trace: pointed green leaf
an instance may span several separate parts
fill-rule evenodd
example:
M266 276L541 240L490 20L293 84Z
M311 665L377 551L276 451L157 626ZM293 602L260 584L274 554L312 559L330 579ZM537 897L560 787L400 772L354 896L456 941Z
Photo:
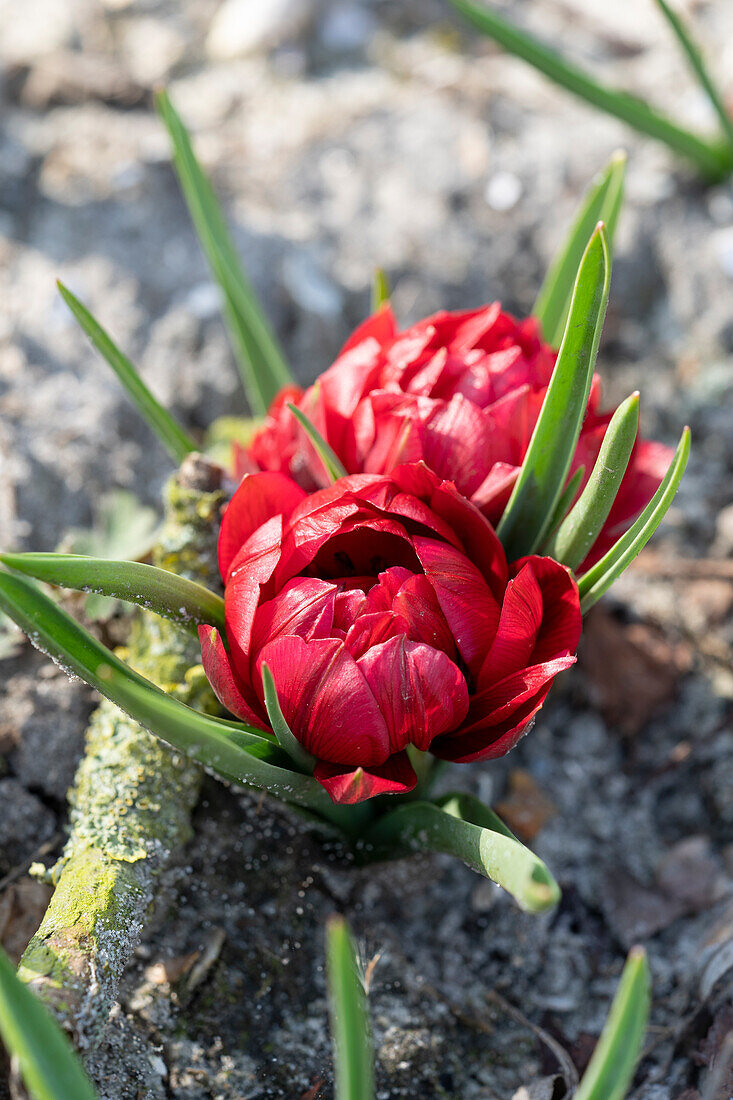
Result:
M282 766L283 755L273 736L243 723L215 718L199 713L164 692L123 663L30 582L23 578L0 571L0 609L13 619L29 637L32 643L68 671L78 676L117 705L132 718L175 749L226 779L262 788L286 801L311 810L327 820L349 827L351 807L335 806L326 792L316 781Z
M552 539L570 507L578 491L585 472L585 466L580 466L570 478L559 499L548 526L548 536L541 548L542 554L549 554L549 549Z
M719 180L729 175L733 167L733 152L719 143L697 135L679 126L645 101L626 92L603 84L536 38L500 16L493 8L467 0L449 0L453 7L482 32L500 45L503 49L527 62L556 83L590 104L626 122L635 129L664 143L681 155L693 161L709 181Z
M678 13L673 10L666 0L655 0L658 6L671 27L688 59L691 68L703 89L707 94L720 121L723 132L728 143L733 151L733 121L718 87L711 77L701 52Z
M673 500L687 464L690 448L690 428L685 428L672 461L658 489L647 506L631 527L597 563L577 580L581 599L581 608L584 613L600 598L640 552L657 529Z
M629 1090L640 1054L649 1016L651 984L649 968L645 952L641 947L635 947L630 952L602 1034L575 1095L575 1100L623 1100Z
M196 445L183 429L152 394L129 359L119 350L106 332L77 298L61 282L57 281L60 293L86 335L117 375L127 393L160 441L179 464L189 453L196 450Z
M390 288L388 279L383 269L377 268L374 274L374 278L372 290L371 307L372 313L376 313L384 304L389 302L390 296Z
M493 880L513 896L521 908L530 912L542 912L554 906L559 900L559 888L545 865L517 839L495 814L476 799L464 794L451 794L433 802L417 801L403 805L380 818L365 837L366 844L380 848L447 852L459 858L479 873Z
M0 1035L9 1053L17 1059L22 1078L33 1100L96 1100L96 1093L64 1033L45 1007L18 978L8 957L0 947Z
M281 709L273 676L267 664L263 663L261 667L261 671L265 705L270 723L280 746L296 765L298 769L306 774L312 774L315 764L315 758L305 750L295 737L289 727Z
M606 227L607 243L611 255L616 225L622 202L627 158L625 152L619 151L614 154L605 170L594 180L586 195L574 223L548 271L534 306L533 314L539 321L544 338L553 348L558 346L564 331L575 279L585 248L598 222L603 221Z
M497 530L510 561L535 551L545 538L567 479L585 414L608 298L610 278L610 264L603 226L599 223L583 255L575 283L567 324L552 377L517 480Z
M308 435L328 475L332 481L336 481L343 477L347 476L347 472L335 453L318 431L304 412L292 403L288 403L288 408Z
M346 921L341 917L333 917L327 925L327 975L335 1056L336 1100L374 1100L373 1057L371 1046L369 1021L364 987L358 970L355 946Z
M574 570L583 562L601 531L615 500L628 465L637 435L639 419L639 395L637 391L618 407L611 419L603 439L597 460L587 484L579 499L556 533L549 550L549 555Z
M232 339L242 380L252 412L262 416L279 390L293 381L290 371L252 287L243 270L214 192L195 155L188 133L164 90L156 94L156 105L160 116L167 128L173 145L175 166L184 196L202 248L213 273L223 292L225 301L224 311Z
M9 568L53 585L96 593L137 604L177 623L197 635L197 625L206 624L214 626L225 636L224 603L222 598L201 585L169 571L141 563L63 554L28 553L22 554L0 553L0 561Z

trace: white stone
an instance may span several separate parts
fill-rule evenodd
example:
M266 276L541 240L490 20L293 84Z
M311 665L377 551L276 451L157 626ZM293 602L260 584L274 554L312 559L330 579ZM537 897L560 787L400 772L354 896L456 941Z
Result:
M0 0L0 59L8 64L24 63L48 53L52 53L69 45L75 33L74 11L72 5L54 0L23 0L23 18L18 18L19 0Z
M305 27L312 15L312 0L224 0L212 22L206 44L207 53L212 59L227 60L270 49L293 40Z
M485 197L488 204L491 208L499 212L507 211L513 208L520 199L522 192L522 185L520 179L513 173L506 171L497 171L487 182L485 190Z
M733 279L733 226L729 226L713 233L713 244L720 266L727 277Z

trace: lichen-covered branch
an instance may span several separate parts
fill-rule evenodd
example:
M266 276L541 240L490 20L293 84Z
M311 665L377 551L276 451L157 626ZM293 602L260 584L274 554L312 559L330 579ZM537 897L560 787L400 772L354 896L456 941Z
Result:
M82 1049L94 1046L102 1034L122 971L138 938L152 899L156 875L191 835L190 815L198 797L201 773L195 765L177 755L106 700L91 717L84 754L70 792L70 837L53 875L56 887L44 919L21 960L20 975L51 1007ZM167 489L166 523L153 558L157 565L210 585L216 576L216 531L223 498L220 469L198 455L189 455ZM204 676L194 669L201 658L195 639L171 623L148 613L136 612L124 658L140 672L190 705L205 708L209 695Z

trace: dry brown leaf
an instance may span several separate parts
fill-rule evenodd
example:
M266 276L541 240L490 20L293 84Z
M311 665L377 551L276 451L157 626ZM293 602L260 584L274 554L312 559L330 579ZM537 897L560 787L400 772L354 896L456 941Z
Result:
M497 812L512 830L520 835L525 840L531 841L557 812L556 807L540 788L531 774L523 769L513 769L509 776L509 791L507 797L496 805Z

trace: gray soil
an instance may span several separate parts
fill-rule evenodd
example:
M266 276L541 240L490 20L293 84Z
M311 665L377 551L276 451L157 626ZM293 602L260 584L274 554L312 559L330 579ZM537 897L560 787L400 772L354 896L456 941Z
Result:
M135 359L152 388L196 434L218 415L246 411L209 278L167 159L167 142L151 106L151 86L165 81L217 183L245 263L301 380L324 369L367 308L371 272L381 264L394 284L393 303L402 320L498 298L519 314L530 311L540 279L587 182L620 144L630 151L628 186L600 366L609 398L641 388L645 432L673 444L686 421L693 427L694 456L663 533L589 622L579 665L559 683L530 736L503 762L449 771L444 782L502 804L561 882L564 897L556 914L524 916L503 893L449 858L423 858L359 869L321 844L285 809L207 780L191 844L167 876L92 1070L104 1098L197 1100L332 1096L332 1068L324 980L324 923L335 910L350 918L369 972L379 1096L560 1100L590 1056L629 946L641 941L649 952L654 982L652 1020L634 1091L635 1100L722 1100L729 1095L723 1046L733 1024L733 737L731 729L733 609L733 186L704 189L684 163L571 99L466 32L437 0L272 3L285 12L249 53L234 31L208 36L219 5L212 0L0 0L2 83L0 161L0 546L52 550L70 528L90 525L95 499L118 486L155 505L171 464L58 300L53 278L69 283ZM0 662L0 877L10 874L18 903L23 869L40 850L52 861L65 821L64 800L94 698L22 644ZM536 0L511 8L608 76L702 127L714 124L653 4ZM694 5L697 26L721 74L732 71L733 6L719 1Z

